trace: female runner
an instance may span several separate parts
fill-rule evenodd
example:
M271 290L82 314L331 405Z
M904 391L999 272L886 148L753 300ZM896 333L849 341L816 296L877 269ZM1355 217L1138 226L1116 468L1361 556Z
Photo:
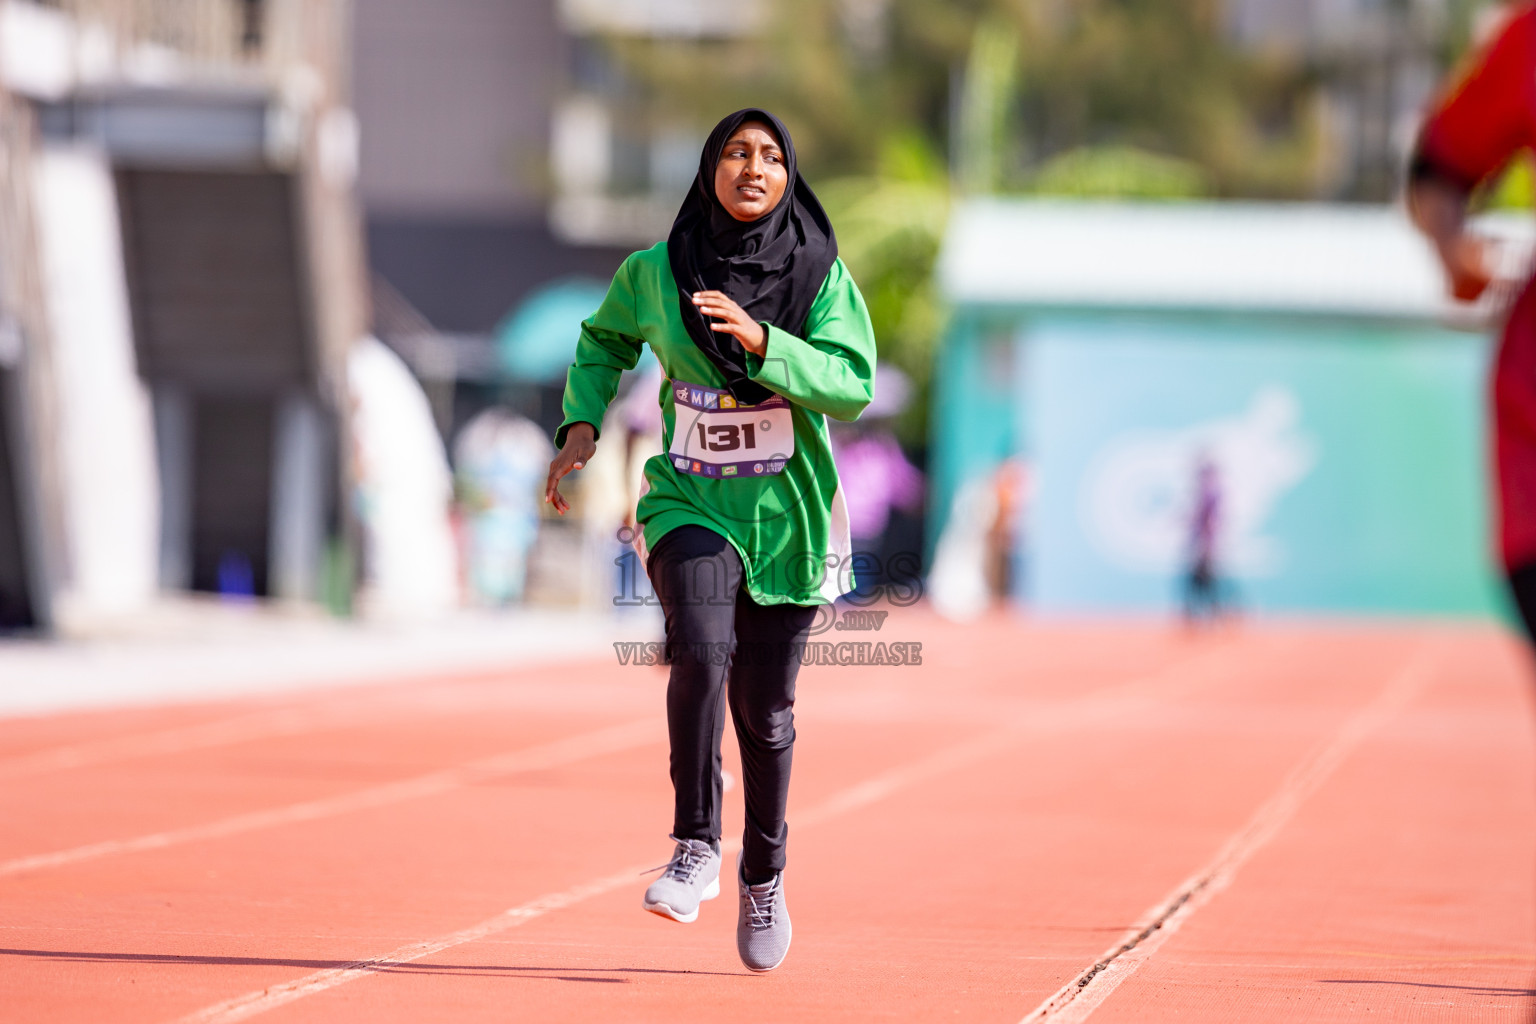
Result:
M666 374L660 392L666 453L649 460L637 513L637 548L663 608L670 673L667 706L675 806L672 860L644 895L643 908L680 922L695 921L700 903L720 893L723 699L729 703L741 754L746 821L736 872L740 897L736 944L745 966L758 972L780 965L792 939L784 889L787 798L794 738L793 707L800 652L820 606L852 589L847 515L823 417L854 420L872 398L876 347L865 303L838 255L833 228L812 190L797 173L794 145L783 123L763 109L744 109L722 119L704 145L699 171L665 242L626 258L598 311L583 323L575 362L570 369L545 497L562 514L570 508L557 483L591 458L605 409L614 398L621 372L637 365L642 343L650 345Z

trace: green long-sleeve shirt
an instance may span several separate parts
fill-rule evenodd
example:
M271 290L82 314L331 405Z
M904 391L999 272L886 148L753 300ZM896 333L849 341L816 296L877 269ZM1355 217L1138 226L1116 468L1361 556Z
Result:
M748 376L788 401L786 411L777 398L756 407L731 409L723 375L697 346L685 328L665 242L626 258L599 309L582 324L575 361L569 370L556 446L562 448L569 426L584 421L599 429L606 409L615 396L621 373L637 365L643 343L652 347L665 376L660 394L665 454L648 459L636 518L643 530L636 544L642 559L667 532L689 523L720 532L742 557L748 592L760 604L828 602L853 588L847 514L824 419L854 420L872 398L877 349L865 303L841 259L834 263L811 306L803 339L767 323L766 357L747 356ZM794 436L793 454L775 460L788 447L771 430L786 414ZM690 459L718 459L716 466Z

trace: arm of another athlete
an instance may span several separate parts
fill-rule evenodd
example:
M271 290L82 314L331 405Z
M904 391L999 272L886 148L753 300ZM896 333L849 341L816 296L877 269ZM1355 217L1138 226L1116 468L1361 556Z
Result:
M552 462L547 480L545 501L563 515L571 507L558 488L559 481L570 472L583 467L595 451L599 425L616 394L622 373L637 366L643 344L635 313L636 299L631 258L619 269L600 308L581 325L575 360L568 370L563 403L563 422L553 437L559 452Z
M1425 176L1417 179L1411 185L1408 198L1410 214L1416 226L1428 237L1447 276L1452 295L1459 301L1472 302L1477 300L1492 282L1493 276L1487 241L1465 230L1469 196L1466 192L1433 177Z
M1486 241L1466 231L1467 201L1476 186L1501 170L1519 149L1531 143L1531 113L1536 110L1536 77L1529 72L1536 55L1536 12L1528 9L1509 20L1489 46L1480 49L1430 110L1417 143L1410 170L1409 211L1416 226L1430 239L1448 276L1453 294L1460 300L1473 301L1488 287L1494 275Z

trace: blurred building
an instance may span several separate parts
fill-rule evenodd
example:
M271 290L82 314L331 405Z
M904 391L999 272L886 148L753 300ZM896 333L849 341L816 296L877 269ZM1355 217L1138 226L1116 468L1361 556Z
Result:
M406 360L428 389L439 428L450 445L462 426L492 406L510 405L552 431L559 419L560 387L552 380L523 378L518 358L507 359L510 329L527 306L538 306L546 290L603 287L626 254L653 241L572 236L556 229L551 212L561 190L560 140L570 136L565 100L588 61L589 48L579 24L556 0L497 3L474 0L362 0L356 5L354 82L361 130L360 196L365 216L369 260L375 280L375 330ZM575 331L565 335L574 352Z
M473 0L360 0L357 6L355 84L362 135L362 170L359 189L366 216L371 267L434 328L448 335L487 335L538 285L577 273L606 279L633 247L567 237L551 229L550 206L560 190L559 140L570 137L566 84L581 77L587 50L579 27L554 0L496 3ZM583 174L607 174L606 158L600 152Z
M640 45L686 40L700 43L755 35L766 26L767 3L759 0L720 5L701 0L631 0L627 3L561 0L561 21L572 43L569 84L556 109L550 157L554 191L550 222L561 237L578 242L634 246L665 238L682 196L696 174L706 127L658 106L641 83L630 80L609 54L605 41Z
M627 78L607 42L716 38L753 32L762 26L763 3L723 5L697 0L554 0L493 4L474 0L359 0L356 15L356 94L363 131L360 194L365 205L373 266L435 326L447 332L486 332L509 312L512 302L543 281L580 271L607 276L627 253L664 237L683 190L695 171L702 137L697 126L652 109L640 84Z
M365 329L364 267L353 200L358 134L348 95L349 5L345 0L8 0L0 5L0 126L6 146L0 216L0 320L10 356L4 386L5 459L0 466L0 582L6 625L84 622L140 608L163 588L310 599L318 594L324 547L342 531L347 412L342 367L347 348Z
M1185 558L1197 465L1209 460L1221 475L1223 498L1217 553L1242 602L1267 609L1487 614L1498 601L1487 517L1484 425L1487 309L1457 309L1445 298L1442 275L1427 245L1394 207L1233 204L1148 205L989 200L959 208L944 244L939 279L955 311L935 372L930 459L932 539L977 536L994 524L973 522L976 493L1012 464L1025 464L1032 486L1014 514L1013 597L1046 612L1171 608ZM1494 226L1529 243L1529 225L1517 222Z
M655 120L635 83L625 79L607 44L615 39L647 40L735 31L741 12L699 0L537 0L497 3L479 0L357 0L353 76L361 137L360 193L374 287L374 328L426 386L437 427L454 452L471 425L521 415L548 435L559 422L565 370L574 353L580 320L592 313L624 256L664 238L696 162L701 137ZM614 522L597 529L601 467L583 473L593 493L584 495L576 521L548 519L540 524L525 592L530 600L609 599ZM570 585L583 552L609 570L600 587ZM472 585L484 569L469 552L466 579Z
M549 436L560 421L565 370L574 354L580 321L593 311L625 255L664 239L696 164L703 137L696 125L667 118L616 58L612 46L684 39L706 40L757 29L762 4L726 6L703 0L540 0L498 3L474 0L358 0L355 13L355 93L361 131L360 186L374 286L374 329L425 384L439 431L461 460L475 424L525 416ZM610 468L602 459L583 472L577 516L542 518L527 567L528 584L507 589L535 602L611 601L614 532L624 517L621 460ZM497 566L481 563L482 543L466 545L465 586L474 591ZM469 500L459 509L471 534L484 533L488 513ZM461 464L461 500L470 492L474 466Z

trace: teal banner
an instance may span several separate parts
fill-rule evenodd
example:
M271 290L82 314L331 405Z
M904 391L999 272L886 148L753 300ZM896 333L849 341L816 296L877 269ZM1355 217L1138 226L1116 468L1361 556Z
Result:
M1501 607L1489 535L1484 410L1487 341L1440 329L1268 319L1086 316L1029 320L1020 333L1015 428L1035 478L1033 497L1024 511L1018 578L1025 601L1046 611L1167 609L1175 605L1189 560L1197 467L1203 459L1213 464L1219 493L1218 566L1241 604L1251 609L1486 614Z

